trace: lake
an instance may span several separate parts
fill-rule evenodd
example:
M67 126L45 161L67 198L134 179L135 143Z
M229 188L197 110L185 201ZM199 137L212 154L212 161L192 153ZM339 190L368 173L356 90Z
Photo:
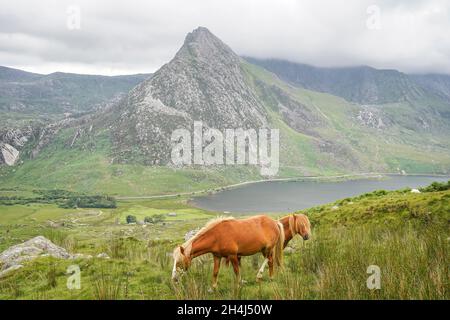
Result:
M417 188L429 185L432 181L448 181L450 177L422 176L387 176L380 179L375 179L371 178L333 182L329 181L272 181L250 184L232 189L225 190L214 194L198 197L192 201L195 206L209 210L223 212L227 211L231 213L256 213L271 212L275 213L290 212L332 202L344 198L356 196L364 193L382 189L387 190L394 190L408 187Z

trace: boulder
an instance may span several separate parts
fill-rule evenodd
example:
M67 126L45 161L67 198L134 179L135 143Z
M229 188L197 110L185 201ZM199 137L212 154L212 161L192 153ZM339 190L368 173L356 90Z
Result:
M13 266L18 265L25 261L31 260L40 256L51 256L57 258L67 259L72 256L63 248L56 245L49 240L42 236L38 236L20 244L11 247L0 254L0 261L3 270Z
M4 276L9 273L22 267L24 262L33 260L39 257L51 256L55 258L64 259L89 258L92 256L80 254L70 254L63 248L58 246L43 236L37 236L23 243L11 247L7 249L0 254L0 275Z
M289 254L293 253L294 251L295 253L295 249L291 247L287 247L284 249L284 253Z

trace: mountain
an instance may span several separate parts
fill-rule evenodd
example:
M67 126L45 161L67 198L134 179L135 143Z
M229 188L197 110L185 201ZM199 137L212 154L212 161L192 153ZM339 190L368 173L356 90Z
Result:
M59 128L55 121L63 123L72 123L70 119L62 120L70 116L77 118L102 107L126 93L133 87L151 75L147 74L116 76L109 77L105 76L74 74L57 72L47 75L32 73L16 69L0 66L0 164L4 163L12 166L19 157L19 151L30 140L40 139L40 144L47 140L48 134L49 128Z
M442 98L449 102L450 102L450 75L438 74L414 74L409 76L417 83L425 89Z
M241 65L241 59L226 45L204 27L199 27L187 35L184 44L171 61L162 67L151 77L134 88L123 102L116 107L114 113L122 115L113 122L113 137L116 150L121 155L119 161L129 161L134 147L139 146L139 151L147 164L168 163L170 154L170 142L171 132L178 128L191 128L193 121L203 121L205 125L218 129L246 127L260 127L267 123L267 115L264 107L255 94L248 86Z
M132 88L139 83L150 76L150 74L142 74L118 76L108 76L86 75L56 72L47 75L37 74L11 68L0 66L0 112L12 112L22 114L56 114L86 112L94 109L96 105L103 103L120 94L126 93Z
M449 103L434 91L426 89L408 76L396 71L379 71L371 68L357 68L343 73L329 72L335 81L329 81L324 74L314 82L314 89L301 86L247 59L242 59L206 28L200 27L187 35L183 44L172 60L124 95L110 101L94 112L69 116L30 132L26 140L12 139L19 152L12 167L0 167L0 180L4 186L24 186L60 188L88 192L99 190L106 193L124 195L183 192L219 187L223 185L262 178L257 167L241 165L227 166L199 166L176 167L170 162L171 134L174 130L183 128L191 131L194 121L202 121L204 126L221 130L229 128L278 128L280 136L280 166L277 177L285 177L370 172L450 173L450 130ZM347 98L318 89L339 86L348 90ZM202 140L203 148L212 141ZM4 148L4 152L10 154L10 149ZM294 75L297 69L291 65ZM15 142L21 140L22 147Z
M396 70L381 70L366 66L334 68L321 68L305 64L290 62L285 60L273 59L258 59L248 57L244 58L251 63L258 65L274 73L283 80L297 86L316 91L329 93L338 96L342 97L349 101L364 104L379 104L405 101L419 97L424 94L424 90L407 75Z

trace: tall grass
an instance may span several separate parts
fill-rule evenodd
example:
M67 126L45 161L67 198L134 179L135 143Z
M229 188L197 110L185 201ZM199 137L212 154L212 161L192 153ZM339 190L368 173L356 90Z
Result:
M449 241L442 235L442 231L431 228L419 229L408 224L401 228L391 229L384 226L364 226L352 229L341 228L337 229L317 230L315 237L292 254L286 256L284 269L276 275L273 281L268 281L267 276L263 284L257 284L253 279L257 270L248 258L243 258L243 277L249 280L242 288L239 298L246 299L406 299L449 299ZM236 298L233 291L231 270L221 269L222 276L219 281L220 290L212 295L208 291L211 272L203 267L194 266L186 280L180 285L183 289L177 291L177 298L198 299L231 299ZM367 289L367 268L371 265L378 265L381 271L381 289ZM301 240L297 240L294 244L298 246Z
M93 294L95 299L100 300L116 300L120 299L123 280L122 275L115 272L111 274L106 272L102 269L98 275L97 279L94 282L94 287L93 285L94 290Z

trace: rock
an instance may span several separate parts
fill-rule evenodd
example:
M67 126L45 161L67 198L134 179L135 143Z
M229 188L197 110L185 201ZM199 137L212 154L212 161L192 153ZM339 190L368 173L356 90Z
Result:
M6 276L13 271L17 270L23 267L23 265L19 264L17 265L15 265L5 269L2 271L0 271L0 279Z
M0 263L2 263L2 268L3 270L22 263L22 262L34 259L40 256L51 256L56 258L69 259L71 256L65 249L58 246L53 243L49 240L42 236L38 236L20 244L11 247L0 254Z
M335 205L332 207L331 206L331 210L334 210L332 211L337 210L339 209L339 206Z
M83 254L79 253L75 253L77 254L73 254L70 259L91 259L92 257L92 255Z
M284 249L284 253L290 254L296 251L295 250L295 249L291 247L287 247Z
M98 258L106 259L110 259L110 257L105 253L101 253L96 256Z
M0 163L4 163L7 165L12 166L15 164L19 157L19 152L16 148L6 143L2 143L4 144L0 144Z
M166 215L173 217L174 217L178 215L174 212L171 212Z
M187 232L184 237L185 241L187 241L195 235L199 230L199 228L195 229L194 229Z
M421 193L421 191L417 189L411 189L411 193Z
M64 226L64 222L56 222L49 220L48 219L47 224L48 226L52 228L59 228Z
M70 254L63 248L56 245L49 240L42 236L37 236L23 243L11 247L4 251L0 255L0 271L2 275L18 269L22 267L24 262L33 260L39 257L51 256L55 258L64 259L91 258L92 256L81 254Z
M357 118L360 122L363 125L372 128L378 129L382 129L386 126L382 118L382 114L379 108L374 107L366 105L362 105Z

